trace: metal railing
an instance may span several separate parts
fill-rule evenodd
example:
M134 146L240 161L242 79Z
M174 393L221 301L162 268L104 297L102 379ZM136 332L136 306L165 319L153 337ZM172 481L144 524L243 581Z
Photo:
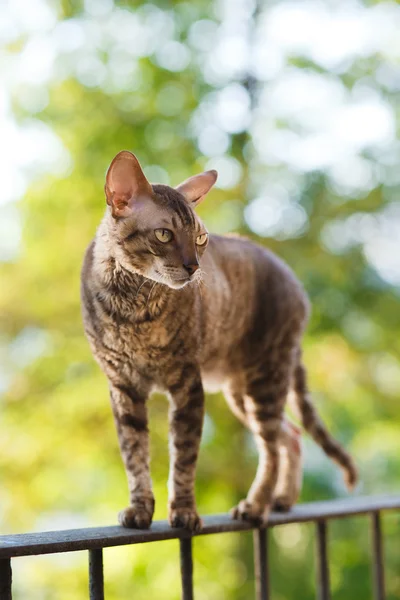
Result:
M268 557L268 528L294 523L314 522L316 526L317 599L322 600L330 600L330 590L327 533L327 521L332 519L369 514L371 518L372 567L374 584L374 596L376 600L384 600L385 596L383 550L380 512L384 510L400 509L400 495L398 496L371 496L301 504L288 513L271 513L267 529L257 529L250 524L232 520L230 516L225 514L205 517L203 530L195 535L204 535L254 530L254 549L256 592L256 600L268 600L270 596ZM183 600L193 600L193 585L192 535L183 529L172 529L165 520L153 523L149 530L135 530L114 526L0 536L0 600L12 600L12 582L11 559L23 556L89 550L89 595L91 600L104 600L103 559L103 548L173 539L178 539L180 543L180 562Z

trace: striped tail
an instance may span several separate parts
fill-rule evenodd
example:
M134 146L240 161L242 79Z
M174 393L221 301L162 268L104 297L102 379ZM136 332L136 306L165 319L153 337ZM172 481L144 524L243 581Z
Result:
M311 400L307 384L307 380L306 371L303 365L299 362L294 373L293 389L294 395L290 394L294 408L299 415L303 427L311 436L314 440L324 451L343 471L345 483L348 489L352 490L356 484L358 479L357 469L352 458L330 434L322 422Z

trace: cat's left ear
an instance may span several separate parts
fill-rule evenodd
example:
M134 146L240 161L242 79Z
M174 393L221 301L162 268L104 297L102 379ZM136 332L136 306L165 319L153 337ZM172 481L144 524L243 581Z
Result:
M218 176L217 170L210 170L197 175L193 176L186 180L178 186L175 189L183 195L188 204L189 204L193 207L197 206L204 198L216 181Z

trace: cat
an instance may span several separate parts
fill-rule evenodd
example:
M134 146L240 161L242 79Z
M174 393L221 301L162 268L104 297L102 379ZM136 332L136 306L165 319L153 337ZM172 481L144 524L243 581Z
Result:
M210 235L194 209L205 197L218 178L214 169L194 176L174 188L148 182L136 157L128 151L122 151L113 159L106 175L105 192L107 205L105 214L94 239L86 251L82 272L81 292L84 328L94 355L108 379L112 407L130 492L130 505L119 513L119 523L125 527L148 528L153 518L154 502L149 466L149 440L146 401L154 388L166 392L170 400L170 460L168 513L171 526L200 531L202 523L197 511L194 492L195 474L204 415L204 390L207 386L222 389L232 412L252 431L259 453L258 470L247 496L232 512L234 518L264 524L272 507L279 469L283 414L287 396L292 395L303 427L343 471L349 489L357 481L357 471L352 459L325 429L310 399L301 354L301 339L308 318L309 304L302 287L286 264L268 250L242 237ZM280 478L290 484L290 461L282 460Z

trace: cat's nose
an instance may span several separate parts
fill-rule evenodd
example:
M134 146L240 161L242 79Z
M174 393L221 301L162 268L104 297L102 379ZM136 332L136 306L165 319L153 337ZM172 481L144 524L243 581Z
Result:
M190 276L191 276L198 270L199 266L199 263L189 264L184 263L183 266Z

